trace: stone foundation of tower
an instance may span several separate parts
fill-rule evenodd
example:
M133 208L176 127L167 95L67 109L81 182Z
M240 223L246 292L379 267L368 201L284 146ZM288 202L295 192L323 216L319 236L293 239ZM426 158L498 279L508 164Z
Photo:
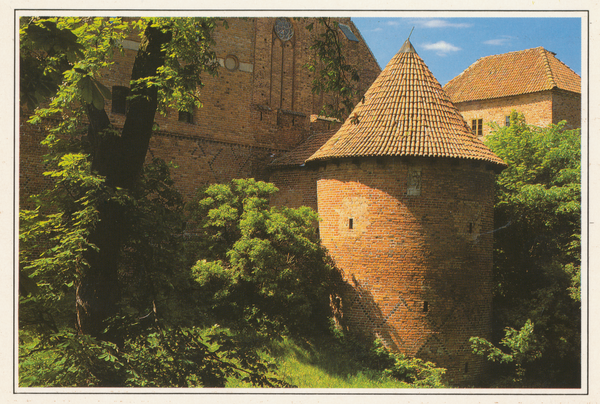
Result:
M319 168L317 191L321 238L350 286L342 298L343 322L356 330L376 335L392 348L408 355L430 360L447 369L447 381L454 385L473 386L484 373L485 360L472 354L468 340L473 336L489 338L491 333L492 273L492 244L494 173L486 164L467 160L387 157L328 162Z

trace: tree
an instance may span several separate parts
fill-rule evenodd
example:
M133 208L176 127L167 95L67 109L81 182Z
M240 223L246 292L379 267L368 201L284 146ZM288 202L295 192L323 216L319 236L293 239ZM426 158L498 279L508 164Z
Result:
M82 117L88 121L87 130L79 151L89 156L91 172L103 178L104 185L112 190L133 190L138 186L157 111L171 104L190 108L190 103L199 102L197 98L181 97L176 95L194 93L201 84L200 73L205 71L214 74L216 70L215 54L210 50L212 32L217 24L216 19L190 18L171 19L163 18L142 19L128 23L120 19L90 18L65 18L46 20L34 18L22 21L21 32L23 38L21 53L27 54L36 43L31 34L47 27L72 34L66 37L71 42L76 35L80 59L67 58L72 69L65 70L65 57L61 58L64 80L47 108L40 108L31 122L41 123L41 118L59 118L59 124L50 130L52 139L47 142L57 150L67 135L74 139L82 135ZM105 327L104 321L118 311L117 306L121 296L121 288L118 280L119 254L127 233L124 207L117 199L109 198L96 206L98 219L85 237L91 247L84 250L82 258L86 263L86 271L80 271L76 280L77 324L81 333L99 337ZM99 81L102 71L112 63L111 57L119 48L119 43L134 28L141 32L140 48L133 64L129 105L124 125L119 134L113 128L104 109L104 98L110 98L110 93ZM45 59L46 64L51 64L52 60ZM54 75L44 75L51 80Z
M493 133L486 139L487 145L509 165L498 177L495 210L494 259L495 295L494 300L495 342L503 338L504 327L521 328L530 322L535 325L535 338L539 344L541 359L522 364L527 376L524 385L544 387L579 387L581 362L580 341L581 314L579 291L581 222L580 217L581 192L580 187L580 130L564 130L564 122L544 128L525 125L523 116L513 111L509 127L494 127Z
M341 279L320 242L314 226L318 219L317 214L307 206L296 209L269 206L269 197L277 191L275 185L249 179L239 179L227 184L215 184L200 192L196 200L190 202L188 206L194 227L190 230L197 242L192 244L196 263L192 269L192 275L201 292L207 318L215 317L229 326L275 338L289 330L296 335L327 332L331 315L330 296Z
M315 73L312 90L315 94L328 93L335 95L335 100L331 103L326 103L322 108L321 115L342 119L350 114L354 107L358 93L357 85L359 77L356 67L348 63L343 52L343 44L340 39L339 23L331 18L319 18L317 22L321 32L311 45L310 49L315 51L315 58L306 65L309 71ZM315 30L314 23L310 23L305 27L310 31Z
M36 197L36 209L20 211L20 309L22 381L28 385L124 385L173 386L198 385L223 386L225 378L235 373L260 386L282 385L252 348L243 348L238 337L218 327L206 332L197 328L198 313L186 306L188 296L175 293L182 290L193 294L180 237L183 228L182 201L170 179L168 166L159 161L143 166L157 113L172 107L184 111L200 105L199 91L204 74L216 74L218 63L212 48L214 27L226 21L215 18L142 18L138 19L65 17L61 18L24 18L20 20L21 104L24 111L39 106L28 122L43 126L48 137L42 142L49 147L47 176L54 180L52 187ZM140 46L132 67L127 113L122 129L113 127L103 106L112 96L101 80L102 74L113 62L113 54L122 50L122 41L136 31L140 36ZM167 371L159 366L167 362L182 364ZM58 368L69 370L58 378ZM76 333L69 327L74 316Z
M535 361L541 357L541 353L537 348L537 342L533 334L534 326L531 320L527 320L524 326L519 331L509 327L505 328L505 336L499 343L509 349L508 354L502 350L483 338L475 337L470 338L474 353L479 355L486 356L490 361L502 364L511 364L515 367L509 371L507 376L495 378L494 382L494 386L503 387L526 387L525 382L525 365Z

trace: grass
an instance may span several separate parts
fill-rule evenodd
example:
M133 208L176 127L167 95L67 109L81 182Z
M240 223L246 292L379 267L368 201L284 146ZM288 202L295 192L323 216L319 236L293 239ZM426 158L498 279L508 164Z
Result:
M333 341L327 341L323 344L316 345L308 342L300 343L285 337L282 341L272 342L268 354L278 367L277 376L288 383L299 388L406 388L410 386L406 383L394 379L385 375L381 372L367 368L348 352L343 350L341 346ZM253 387L237 380L229 380L227 387Z

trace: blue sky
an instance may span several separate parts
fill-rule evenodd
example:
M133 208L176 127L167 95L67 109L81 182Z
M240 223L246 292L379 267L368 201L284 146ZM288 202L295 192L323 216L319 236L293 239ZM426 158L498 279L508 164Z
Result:
M416 18L360 17L351 17L375 56L382 69L398 51L414 27L410 40L417 52L423 59L439 82L444 85L481 57L532 48L541 46L548 50L556 53L556 57L581 76L582 50L582 20L578 14L575 18L542 17L534 18L527 17L517 18L498 17L494 18L451 18L425 17Z

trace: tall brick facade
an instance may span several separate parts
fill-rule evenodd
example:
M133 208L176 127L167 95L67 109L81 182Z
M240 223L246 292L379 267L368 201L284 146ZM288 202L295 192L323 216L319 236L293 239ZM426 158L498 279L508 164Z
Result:
M540 47L522 51L490 56L481 58L459 75L446 84L445 90L474 132L483 137L492 130L489 124L493 122L503 127L508 123L506 118L515 110L523 114L528 125L545 126L566 120L566 129L581 128L581 78L567 66L556 58L555 54Z
M324 102L332 102L329 95L312 93L312 74L304 67L314 55L309 47L320 32L318 23L313 19L282 19L291 25L293 34L288 40L281 40L274 29L277 18L228 18L228 28L220 27L214 32L215 50L220 66L218 77L205 76L200 96L203 106L194 111L190 119L181 121L177 110L169 110L166 116L156 114L156 122L159 129L152 138L147 158L160 157L179 166L172 173L178 187L188 199L198 187L211 183L228 181L234 178L252 177L268 180L267 166L274 158L295 147L313 132L327 128L328 122L317 117ZM27 117L22 115L21 142L21 171L21 199L35 191L43 170L40 157L46 152L38 144L44 137L39 128L25 124ZM124 54L116 54L113 65L103 75L103 83L113 90L113 105L107 104L105 108L112 123L118 128L122 127L125 117L124 112L114 108L116 90L128 88L133 61L139 44L137 36L131 36L124 44ZM348 63L356 66L360 79L358 86L364 92L381 71L370 50L349 18L338 18L339 22L348 26L356 37L350 39L340 31L340 36ZM304 27L315 22L313 32Z

